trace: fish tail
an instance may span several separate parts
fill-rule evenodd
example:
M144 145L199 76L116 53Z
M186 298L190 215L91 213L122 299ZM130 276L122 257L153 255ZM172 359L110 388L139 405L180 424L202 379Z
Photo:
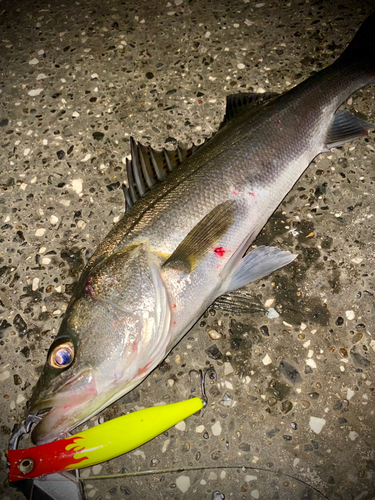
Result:
M365 73L373 81L375 81L375 11L373 11L366 19L360 27L353 39L337 61L337 63L352 66L354 66Z

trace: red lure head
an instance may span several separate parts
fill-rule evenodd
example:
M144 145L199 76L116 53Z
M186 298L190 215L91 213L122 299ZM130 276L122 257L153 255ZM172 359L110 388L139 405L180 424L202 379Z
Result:
M76 468L77 464L89 457L83 457L75 460L74 455L79 451L84 450L79 441L84 438L77 436L67 438L27 449L23 449L7 450L8 460L10 464L9 481L14 481L36 477L64 470Z

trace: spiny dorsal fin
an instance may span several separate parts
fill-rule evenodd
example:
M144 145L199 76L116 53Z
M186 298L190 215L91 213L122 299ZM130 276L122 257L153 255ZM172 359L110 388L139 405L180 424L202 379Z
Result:
M221 128L227 123L234 118L238 116L244 112L274 98L280 94L269 92L263 93L246 93L232 94L227 96L226 105L226 109L225 113L224 118L219 128Z
M213 251L213 247L227 231L234 221L236 208L234 200L227 200L217 206L202 219L188 234L163 265L163 267L171 267L187 274L194 270L205 257L208 253Z
M158 151L148 146L142 145L140 142L136 143L133 137L130 138L131 158L126 160L126 166L128 182L127 186L123 184L123 188L125 199L125 212L138 200L148 192L159 182L164 180L168 174L177 168L183 161L194 153L200 146L195 146L185 149L179 146L173 151L169 151L165 149Z

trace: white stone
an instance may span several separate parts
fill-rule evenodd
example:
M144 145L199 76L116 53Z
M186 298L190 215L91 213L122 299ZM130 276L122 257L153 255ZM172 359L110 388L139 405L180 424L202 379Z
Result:
M270 308L275 301L275 299L267 299L265 303L265 308Z
M347 393L346 399L350 400L354 395L355 393L352 389L348 388Z
M218 331L214 329L211 329L207 332L211 339L216 340L220 339L222 336L222 334L218 332Z
M43 73L41 73L37 75L36 80L41 80L47 78L47 76Z
M230 374L234 372L233 368L230 362L225 362L224 365L224 374L225 376Z
M273 308L269 308L266 314L266 316L270 319L274 319L278 317L279 317L279 315L275 309Z
M47 257L43 257L41 260L41 263L44 265L49 265L51 262L51 258Z
M30 96L36 96L40 95L43 91L45 89L41 88L37 88L39 89L34 89L29 91L28 94Z
M50 223L54 225L56 225L57 224L59 219L55 215L51 215L49 221L50 219Z
M77 118L81 115L76 111L75 110L72 114L72 117Z
M201 426L197 426L195 430L197 434L198 433L201 434L203 433L205 428L204 425L199 425Z
M2 382L8 378L9 378L10 374L11 373L7 370L6 370L0 373L0 382Z
M33 58L33 59L29 61L29 65L35 65L39 63L39 60L35 58Z
M60 199L60 203L65 206L67 207L70 206L71 201L66 199L62 199L61 201Z
M244 69L246 67L245 64L242 63L238 63L237 66L238 69Z
M98 475L102 469L102 465L98 464L92 467L92 472L94 475Z
M262 361L264 365L268 365L272 363L272 360L268 354L266 354L264 358L263 357Z
M232 383L226 380L225 383L225 385L228 389L233 390L233 386Z
M213 481L217 480L217 474L213 472L210 472L209 477L208 475L208 480Z
M25 402L25 396L24 398L23 394L18 394L16 402L16 404L19 404L23 402L24 400Z
M253 481L258 479L257 476L250 475L246 475L245 477L245 481L248 482Z
M133 455L138 456L139 456L144 460L146 460L146 458L145 454L143 450L137 449L139 450L137 450L133 453Z
M316 368L316 364L314 360L310 358L311 359L307 359L306 361L306 365L311 367L312 368Z
M347 310L345 313L347 319L349 320L353 320L355 317L354 311L350 310Z
M81 194L82 192L82 187L83 183L82 179L73 179L72 182L72 188L77 194Z
M299 458L295 458L293 462L293 467L296 467L300 461L300 460Z
M356 264L358 264L362 262L363 260L363 258L356 256L358 257L353 257L355 258L351 259L351 263L352 262Z
M221 434L222 430L222 429L221 425L219 421L216 421L211 427L212 434L215 436L219 436Z
M260 498L259 497L259 490L254 490L252 491L251 492L251 496L256 499Z
M316 417L311 416L310 419L309 424L310 428L317 434L320 434L325 424L326 424L326 420L322 418Z
M34 291L38 290L40 281L40 279L36 277L36 278L33 279L32 284L32 291Z
M23 153L25 157L26 156L30 153L30 148L26 148Z
M44 236L44 235L46 231L46 229L44 228L38 228L35 233L35 236L40 237Z
M165 453L170 443L170 439L169 439L165 440L165 441L162 448L162 453Z
M175 428L180 431L185 431L186 429L186 424L184 420L175 425Z
M359 437L358 433L354 431L351 431L349 434L349 438L352 442L353 441Z
M190 487L190 480L189 476L181 475L183 476L179 476L176 480L176 485L181 492L185 493Z

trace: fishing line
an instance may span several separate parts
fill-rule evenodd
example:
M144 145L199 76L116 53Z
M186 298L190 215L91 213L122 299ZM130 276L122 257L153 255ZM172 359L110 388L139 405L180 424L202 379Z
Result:
M185 466L181 467L151 470L147 470L132 472L113 474L98 476L80 477L80 482L102 479L127 478L137 476L141 476L172 473L177 473L187 471L199 471L215 469L236 469L262 471L276 475L282 475L286 477L297 481L303 484L317 493L327 500L331 500L327 496L315 487L309 484L302 479L300 479L290 474L278 471L275 471L264 468L244 465L234 465L226 466L215 465L211 466Z

